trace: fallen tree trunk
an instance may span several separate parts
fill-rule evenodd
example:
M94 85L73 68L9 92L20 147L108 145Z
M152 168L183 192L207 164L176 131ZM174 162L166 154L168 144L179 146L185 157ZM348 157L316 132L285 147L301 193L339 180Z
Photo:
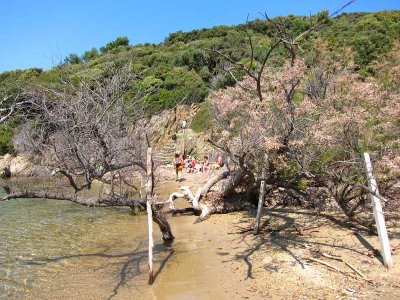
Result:
M48 199L64 201L69 201L79 205L91 207L98 206L125 206L133 208L135 207L139 207L147 201L144 199L136 200L130 199L126 197L113 197L112 199L92 198L88 198L80 197L74 194L57 193L45 191L26 191L12 192L8 187L3 187L7 192L7 189L10 193L1 197L0 201L6 201L14 199L26 198L35 199Z
M57 193L44 191L24 191L14 192L7 186L1 186L8 194L0 197L0 201L7 201L15 199L27 198L32 199L49 199L59 201L68 201L80 205L90 207L121 207L138 208L142 211L146 211L146 199L133 199L123 196L115 196L111 199L107 198L88 198L80 197L74 194ZM153 214L152 219L159 227L164 241L172 241L174 238L171 228L164 213L160 211L159 202L156 208L152 205Z
M248 201L245 194L235 193L235 188L241 183L245 176L245 172L241 171L240 169L233 172L224 167L221 172L212 177L204 186L198 189L194 196L189 187L185 186L181 187L182 192L173 192L166 201L153 201L152 206L152 219L159 227L164 241L172 241L174 238L171 228L167 220L166 215L162 210L165 205L169 204L169 212L173 213L177 211L173 201L178 198L182 198L187 199L190 204L191 202L193 213L199 215L195 222L200 222L206 219L212 214L220 214L247 209L253 209L254 205ZM86 198L80 197L75 194L69 194L41 191L37 192L33 191L25 191L13 192L6 186L3 187L10 193L0 198L0 201L5 201L13 199L22 198L50 199L64 201L69 201L81 205L91 207L99 206L103 207L118 206L124 206L132 208L138 208L143 211L147 211L146 199L132 199L125 195L119 195L114 193L112 197L108 198ZM223 180L227 180L216 190L211 189Z
M200 222L208 218L212 214L219 214L254 208L254 205L248 201L244 195L240 194L234 194L233 192L235 188L241 182L245 175L243 171L237 171L232 174L226 167L218 174L213 177L202 187L198 189L194 196L192 192L188 186L182 186L180 189L184 192L175 192L170 195L167 201L162 204L169 204L170 208L170 212L174 212L177 210L173 201L178 198L184 198L191 204L195 213L200 213L199 217L195 221L195 223ZM226 185L224 183L219 191L210 191L214 186L222 180L227 179Z

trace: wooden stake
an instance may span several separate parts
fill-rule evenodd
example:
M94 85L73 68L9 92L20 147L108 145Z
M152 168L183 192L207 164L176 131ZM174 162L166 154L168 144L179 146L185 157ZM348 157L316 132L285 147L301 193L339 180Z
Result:
M373 208L373 212L375 220L379 238L382 257L383 257L384 264L389 270L393 265L389 241L387 232L382 208L380 200L373 194L379 194L377 184L372 172L372 165L370 159L369 153L364 153L364 158L366 170L367 179L369 188L374 192L370 193L370 197L372 204Z
M149 242L148 255L148 259L149 275L148 284L152 284L154 280L153 265L153 249L154 245L153 238L153 232L152 209L152 201L153 179L153 171L152 152L152 148L148 146L147 155L147 172L146 195L146 204L148 224L148 238Z
M259 231L260 222L261 218L262 208L264 203L265 191L265 187L266 167L268 159L268 157L266 154L265 157L264 167L262 171L262 179L260 187L260 191L258 205L257 212L254 229L254 235L257 235Z

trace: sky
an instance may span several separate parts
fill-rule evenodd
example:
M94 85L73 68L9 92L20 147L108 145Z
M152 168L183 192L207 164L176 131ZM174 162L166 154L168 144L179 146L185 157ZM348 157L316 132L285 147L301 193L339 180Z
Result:
M218 25L232 25L244 23L249 14L249 20L262 17L260 13L266 13L272 17L291 14L304 15L314 14L327 8L331 13L343 6L348 0L242 0L228 0L224 1L216 0L195 1L191 0L147 0L143 1L129 0L68 0L0 0L0 71L37 67L47 69L57 64L70 53L76 53L80 55L94 47L99 48L121 36L128 36L131 45L142 43L160 43L172 32L206 28ZM343 11L345 12L362 11L366 12L386 10L400 9L400 0L357 0Z

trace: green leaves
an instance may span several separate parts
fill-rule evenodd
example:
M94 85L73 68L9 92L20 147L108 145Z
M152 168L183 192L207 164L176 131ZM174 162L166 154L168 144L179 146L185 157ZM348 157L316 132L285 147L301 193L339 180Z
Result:
M205 131L211 128L213 119L212 105L207 101L203 103L202 104L196 114L193 118L190 126L193 131L198 133L201 132Z
M12 126L10 126L7 124L0 124L0 155L4 155L8 153L11 153L13 149L12 143L12 139L13 131Z
M152 78L153 82L157 81L157 85L161 88L158 92L147 99L152 110L157 110L174 107L177 103L184 103L201 102L207 94L208 90L206 85L202 79L195 71L182 67L176 67L166 73L164 81L160 82L160 79Z
M118 37L117 39L113 41L108 43L104 46L100 48L100 52L103 54L107 53L107 52L120 46L128 46L129 44L129 39L126 37Z
M97 49L95 48L90 49L92 50L86 51L85 51L82 57L83 61L86 62L87 62L96 58L99 56L99 53Z
M79 64L83 61L82 60L77 54L73 53L69 54L69 56L65 58L64 62L67 64L71 64L71 65L75 64Z

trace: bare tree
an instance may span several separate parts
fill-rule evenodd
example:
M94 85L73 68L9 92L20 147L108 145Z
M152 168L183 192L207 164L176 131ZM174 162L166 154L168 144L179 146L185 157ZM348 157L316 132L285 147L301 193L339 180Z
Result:
M75 192L91 187L93 180L101 180L105 174L133 166L145 170L145 160L143 154L145 147L145 128L136 129L134 125L143 115L143 102L140 94L131 99L126 99L126 92L137 79L139 75L130 73L126 68L116 68L111 74L102 78L98 78L89 73L85 77L73 75L64 79L64 91L52 90L40 87L30 94L31 103L39 113L37 118L26 125L19 136L25 149L31 152L39 153L43 159L42 163L55 173L59 173L67 177ZM83 182L76 180L81 177L85 178Z
M29 104L29 102L25 97L24 93L19 93L15 95L7 94L3 92L4 93L0 93L0 97L3 97L0 101L0 124L1 124L8 120L11 116L15 114L22 109L26 108Z
M151 217L159 226L164 240L173 240L174 236L164 214L157 209L152 200L153 196L154 165L151 155L145 156L149 146L148 129L144 118L144 98L149 91L138 91L133 95L128 92L134 83L139 79L141 74L131 73L129 65L118 67L110 65L107 73L99 76L88 70L81 75L64 73L62 90L51 89L41 86L33 87L26 96L36 115L25 123L15 139L18 150L40 157L42 165L46 166L53 175L66 177L72 189L72 193L24 190L14 191L7 186L8 195L1 197L0 201L19 198L43 198L68 201L87 206L125 206L149 212ZM109 187L108 193L100 193L97 198L83 198L80 192L91 188L94 181L102 182ZM145 188L139 182L147 182L148 192L142 197L141 190ZM149 283L153 281L151 269Z

